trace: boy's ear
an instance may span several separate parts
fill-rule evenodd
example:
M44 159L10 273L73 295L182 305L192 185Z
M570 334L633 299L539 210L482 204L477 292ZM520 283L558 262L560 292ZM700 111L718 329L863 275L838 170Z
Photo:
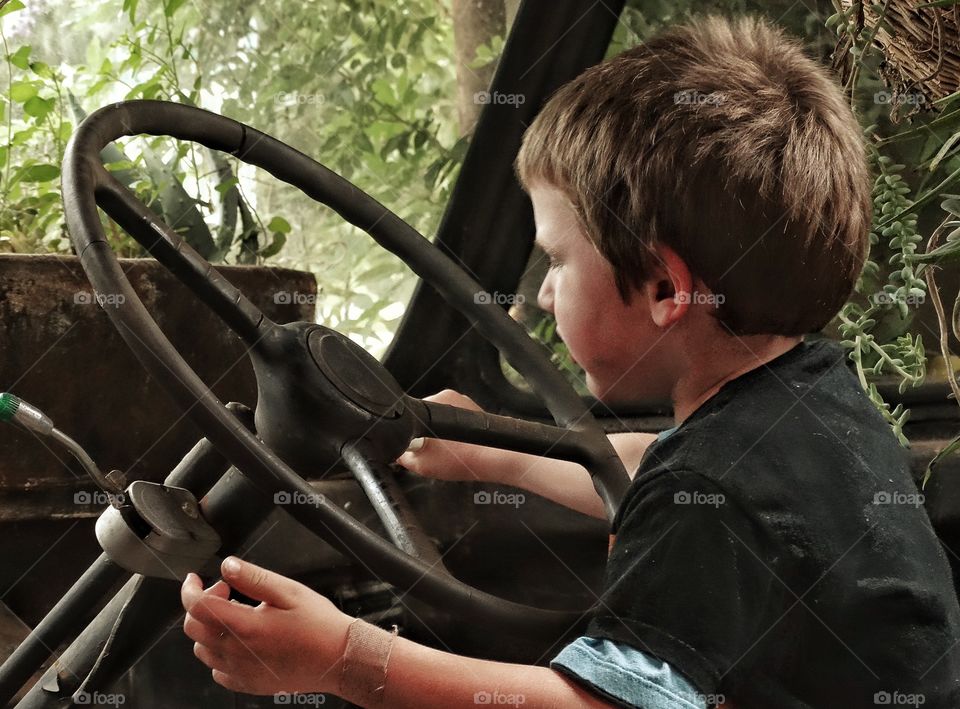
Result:
M680 321L686 313L692 301L694 279L690 270L680 256L667 245L658 244L653 247L651 254L653 258L649 276L644 285L644 296L648 302L651 318L658 327L666 328Z

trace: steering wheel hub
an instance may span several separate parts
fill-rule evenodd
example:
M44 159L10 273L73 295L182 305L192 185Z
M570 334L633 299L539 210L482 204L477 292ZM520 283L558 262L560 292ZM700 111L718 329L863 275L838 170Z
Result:
M375 416L394 418L402 414L404 393L395 380L386 370L381 363L357 344L342 334L324 327L317 327L308 335L308 348L313 360L329 381L340 393L354 404Z

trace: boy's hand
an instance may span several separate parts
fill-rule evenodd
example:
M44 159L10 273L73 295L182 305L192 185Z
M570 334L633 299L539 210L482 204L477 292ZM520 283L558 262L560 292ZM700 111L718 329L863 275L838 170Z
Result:
M228 557L221 566L223 579L204 591L199 577L191 572L182 585L181 598L186 614L183 627L186 635L195 641L194 654L211 669L214 681L230 690L255 695L302 692L338 692L342 657L345 648L347 627L353 619L340 611L326 598L304 585L251 563ZM262 603L255 607L229 600L230 587ZM236 571L230 564L238 561Z
M503 456L504 452L477 445L432 438L416 439L409 449L398 458L396 462L405 468L425 477L450 481L490 481L496 472L498 458ZM483 410L472 399L456 391L448 389L424 398L424 400L477 411Z

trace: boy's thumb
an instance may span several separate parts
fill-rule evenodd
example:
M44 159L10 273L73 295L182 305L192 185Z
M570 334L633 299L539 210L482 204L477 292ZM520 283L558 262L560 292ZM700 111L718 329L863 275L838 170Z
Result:
M231 555L222 562L221 569L223 579L233 588L248 597L278 608L287 609L294 607L303 587L297 582L274 572Z
M408 447L395 461L397 464L414 472L420 472L418 464L420 460L420 456L426 444L426 440L421 437L413 439Z

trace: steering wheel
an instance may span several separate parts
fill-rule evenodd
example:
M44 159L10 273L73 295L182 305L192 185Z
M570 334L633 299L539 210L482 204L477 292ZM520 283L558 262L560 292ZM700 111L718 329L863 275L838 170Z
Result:
M329 544L393 585L410 589L414 597L498 631L554 640L582 620L588 610L546 610L502 599L457 580L443 566L438 551L418 523L387 467L418 436L443 438L576 461L587 468L611 522L630 480L609 440L577 394L550 362L545 349L491 299L476 298L482 287L420 233L356 186L297 150L240 122L192 106L144 99L117 103L96 111L82 122L66 147L61 186L68 229L83 268L97 294L123 294L104 310L138 359L220 452L266 495L284 494L295 503L284 509ZM312 322L274 323L104 168L100 151L116 138L145 134L194 141L259 167L328 206L401 259L432 286L508 359L546 405L557 427L410 398L377 359L339 332ZM249 350L258 386L254 435L215 397L160 330L129 283L103 231L98 205L230 327ZM363 525L338 506L318 495L295 470L328 469L341 459L360 482L388 532L389 541Z

